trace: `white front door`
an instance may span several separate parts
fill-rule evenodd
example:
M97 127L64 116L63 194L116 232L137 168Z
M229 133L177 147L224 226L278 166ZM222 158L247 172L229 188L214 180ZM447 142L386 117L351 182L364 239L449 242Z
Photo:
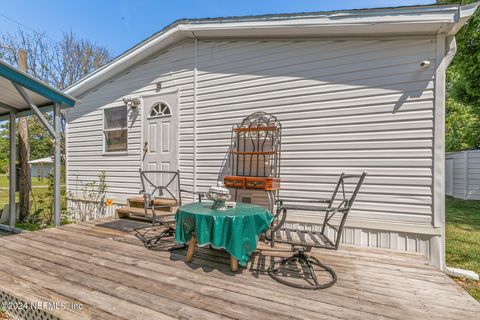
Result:
M143 143L142 160L143 170L156 171L160 170L165 171L177 171L177 161L178 113L178 104L177 93L170 93L143 97L143 118L144 122L143 131ZM149 177L157 184L164 184L162 175L154 175Z

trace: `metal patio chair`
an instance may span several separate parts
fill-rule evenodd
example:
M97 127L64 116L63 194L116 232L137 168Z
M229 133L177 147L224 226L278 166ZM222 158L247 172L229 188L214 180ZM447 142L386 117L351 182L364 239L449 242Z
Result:
M367 173L363 172L362 174L341 174L330 199L306 200L277 200L277 210L276 215L278 223L273 226L270 240L276 243L285 243L290 245L294 255L272 262L269 268L269 275L278 282L297 288L308 289L323 289L331 286L338 280L335 271L312 256L308 255L312 248L317 248L333 250L338 250L346 219ZM323 215L323 223L320 231L304 230L285 227L287 212L292 210L307 211L319 215L320 219ZM319 281L313 266L319 267L321 271L327 271L328 282ZM300 279L308 283L304 284L286 279L300 275ZM297 262L299 263L300 269L298 267ZM352 191L348 192L347 188Z
M182 205L182 201L181 192L191 192L180 188L180 171L166 171L162 170L156 171L148 170L144 171L139 169L142 188L139 193L143 196L144 202L145 218L148 217L149 212L151 212L151 220L153 226L163 226L164 230L153 236L147 236L148 231L143 233L136 229L136 235L144 244L146 248L153 249L162 245L163 238L169 237L173 237L175 233L175 222L173 209ZM198 200L201 202L203 195L201 192L195 192L194 194L198 195ZM159 182L153 181L155 178Z

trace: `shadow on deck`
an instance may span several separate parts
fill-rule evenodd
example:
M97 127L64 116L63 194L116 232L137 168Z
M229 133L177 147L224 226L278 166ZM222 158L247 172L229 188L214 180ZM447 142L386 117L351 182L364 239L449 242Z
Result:
M270 248L262 243L247 266L236 273L230 272L227 254L202 247L196 252L192 263L184 263L185 249L172 252L147 250L132 232L97 226L93 223L84 223L0 238L2 257L0 261L0 296L3 302L29 303L29 308L18 310L15 314L32 319L58 318L65 319L173 319L218 319L222 318L251 319L269 318L280 319L477 319L480 315L480 305L447 276L433 268L422 256L388 251L343 247L337 252L316 251L313 255L334 268L338 276L338 282L331 288L315 291L296 289L277 283L268 276L266 270L272 258L290 254L289 247Z

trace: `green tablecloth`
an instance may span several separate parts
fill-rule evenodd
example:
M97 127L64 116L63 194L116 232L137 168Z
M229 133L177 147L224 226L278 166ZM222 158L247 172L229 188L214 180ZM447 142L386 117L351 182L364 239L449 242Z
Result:
M259 236L268 229L273 217L269 210L261 206L251 204L237 203L235 208L229 208L225 211L211 210L212 202L197 202L179 207L175 215L176 225L176 241L181 244L188 242L193 231L197 239L197 243L201 246L209 244L218 249L224 249L238 260L241 266L245 266L251 254L255 252Z

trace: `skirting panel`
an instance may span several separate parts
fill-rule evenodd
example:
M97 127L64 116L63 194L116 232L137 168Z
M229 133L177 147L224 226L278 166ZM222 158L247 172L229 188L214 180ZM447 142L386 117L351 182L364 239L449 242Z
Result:
M361 247L380 248L418 253L430 258L430 243L431 235L417 234L413 233L397 232L364 228L349 227L345 227L341 240L341 244ZM291 222L286 221L286 226L290 228L305 230L317 231L321 231L321 225L318 224ZM327 233L329 237L335 237L335 231L331 228Z
M11 317L15 319L30 320L55 320L60 319L48 313L48 308L53 306L50 306L45 303L31 303L22 301L7 293L0 290L0 300L3 311L7 313Z
M68 214L71 220L78 221L86 221L93 220L104 217L110 217L115 216L117 209L126 206L126 204L119 203L115 203L115 202L110 205L105 205L99 210L88 210L89 203L84 200L74 199L67 199L67 206ZM95 206L95 203L92 202L92 205Z

